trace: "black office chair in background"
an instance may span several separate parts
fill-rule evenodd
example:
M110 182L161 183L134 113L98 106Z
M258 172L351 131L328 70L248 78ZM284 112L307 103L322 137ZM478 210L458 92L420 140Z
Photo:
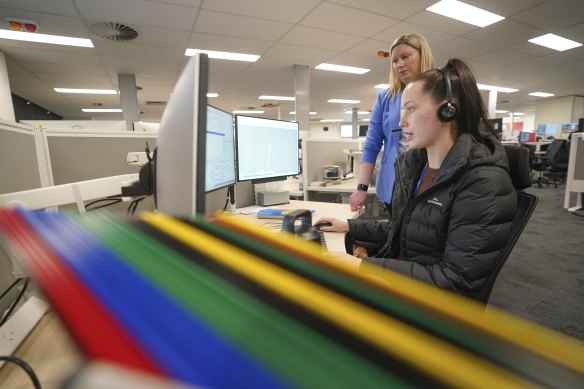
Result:
M569 158L569 143L564 139L556 139L551 144L547 150L545 158L545 168L543 172L544 182L548 185L553 183L556 188L561 184L566 183Z
M524 147L509 145L504 146L509 163L511 180L517 192L518 196L517 210L512 223L511 230L507 243L497 259L492 273L476 298L476 300L487 304L498 275L513 249L532 214L537 203L537 197L523 191L531 185L530 160L530 150ZM346 251L352 255L352 245L355 244L366 248L369 255L373 257L375 253L382 248L385 242L372 242L353 240L349 234L346 234L345 239Z

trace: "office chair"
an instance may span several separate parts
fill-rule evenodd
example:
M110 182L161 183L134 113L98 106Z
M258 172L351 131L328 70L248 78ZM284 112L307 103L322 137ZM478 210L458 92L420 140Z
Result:
M547 150L545 160L545 170L543 171L544 181L548 186L552 182L556 188L560 184L566 183L569 158L569 146L567 141L563 139L556 139L551 144Z
M503 266L508 258L533 212L537 203L537 197L523 191L531 185L530 162L530 150L524 147L509 145L504 145L509 164L511 180L517 192L518 197L517 210L512 221L511 230L507 243L501 252L495 263L493 271L485 283L485 284L475 299L483 303L487 304L497 277ZM372 256L383 247L384 243L353 240L349 234L345 235L345 245L348 253L352 254L352 245L355 244L366 248L369 255Z

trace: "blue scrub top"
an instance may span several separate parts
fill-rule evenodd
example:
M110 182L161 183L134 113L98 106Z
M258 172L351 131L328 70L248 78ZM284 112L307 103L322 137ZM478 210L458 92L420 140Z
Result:
M399 154L401 131L391 131L399 128L401 97L401 93L394 97L390 97L387 90L378 93L370 118L369 126L363 151L361 162L365 162L375 164L378 155L382 147L384 147L380 170L378 171L376 183L376 192L379 199L387 203L391 203L392 199L392 194L395 180L394 171L394 164L395 160Z

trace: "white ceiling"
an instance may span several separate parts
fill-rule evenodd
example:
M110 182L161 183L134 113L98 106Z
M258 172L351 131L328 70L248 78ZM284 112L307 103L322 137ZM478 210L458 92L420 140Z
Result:
M377 90L374 85L388 82L390 59L376 56L378 50L388 50L392 41L401 34L415 32L424 35L430 43L437 63L441 67L450 56L468 59L475 69L478 83L517 88L519 92L509 94L499 93L497 108L534 114L537 98L527 95L537 90L552 93L557 96L584 95L584 46L563 52L559 52L529 43L528 39L547 33L553 33L584 43L584 3L580 0L465 0L470 4L504 16L504 20L483 29L428 12L424 9L438 0L98 0L0 0L0 28L8 28L7 17L37 21L41 33L92 39L95 48L79 48L0 40L0 50L6 54L12 92L69 119L122 119L121 114L84 114L80 110L100 102L104 108L120 107L119 96L63 95L53 91L53 87L117 89L118 73L135 73L137 83L142 89L137 93L143 121L159 121L164 107L147 105L148 101L167 101L174 84L188 58L183 55L187 47L262 55L256 63L210 60L209 90L221 94L209 103L229 111L260 106L266 102L257 99L261 94L294 96L293 64L313 66L323 62L370 68L372 72L357 75L311 70L311 110L319 112L313 119L350 117L342 112L354 106L326 103L331 97L362 100L355 106L362 110L370 110ZM99 21L118 22L134 27L139 33L138 39L127 44L102 39L92 34L87 26ZM294 102L282 102L279 107L282 119L293 120ZM278 108L266 108L265 117L278 117Z

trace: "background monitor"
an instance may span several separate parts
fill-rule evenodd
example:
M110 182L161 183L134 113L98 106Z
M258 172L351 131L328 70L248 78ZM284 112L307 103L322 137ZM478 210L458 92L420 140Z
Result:
M206 143L205 129L206 125L208 77L208 58L206 54L197 54L190 59L178 79L161 119L157 145L156 170L156 184L155 200L159 211L175 216L193 216L197 213L205 213L205 175Z
M299 175L298 151L299 123L272 119L235 115L238 182L251 180L256 183L281 180L288 176Z
M556 124L540 124L538 125L537 134L540 135L554 135L557 133L558 129L558 125Z
M341 128L341 138L352 138L352 125L341 125L340 130Z
M530 134L532 133L523 131L521 132L520 133L518 139L519 142L524 143L529 142L530 140Z
M365 137L367 135L368 127L370 126L366 125L359 125L359 132L358 136L361 137Z
M572 132L577 130L578 128L578 122L575 122L571 123L562 123L561 130L563 132Z
M234 185L236 181L235 160L234 135L233 117L231 114L209 105L208 104L207 109L206 144L205 185L205 192L209 192L223 188L230 185Z

